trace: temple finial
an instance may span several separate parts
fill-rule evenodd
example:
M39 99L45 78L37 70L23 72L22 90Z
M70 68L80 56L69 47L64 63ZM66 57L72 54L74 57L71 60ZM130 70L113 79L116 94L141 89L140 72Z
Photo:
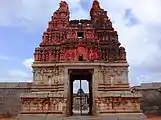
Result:
M60 1L59 6L59 11L63 12L67 12L68 10L68 6L67 2L64 1Z
M90 15L93 19L93 17L95 13L95 12L100 10L100 6L98 0L93 0L93 2L92 7L90 11Z
M94 0L93 3L92 8L93 6L96 10L96 8L100 8L100 6L98 0Z
M96 2L99 3L99 0L95 0L92 2Z

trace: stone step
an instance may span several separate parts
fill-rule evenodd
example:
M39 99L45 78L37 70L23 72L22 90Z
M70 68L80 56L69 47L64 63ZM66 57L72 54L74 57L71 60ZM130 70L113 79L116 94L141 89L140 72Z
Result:
M99 120L99 118L98 117L86 116L70 116L72 117L67 117L63 119L65 120Z
M145 116L142 114L129 114L123 115L125 114L115 115L117 114L110 115L94 116L74 116L66 117L58 116L50 114L40 114L36 115L34 114L30 115L28 114L24 115L20 114L21 115L17 116L16 120L146 120L146 116Z

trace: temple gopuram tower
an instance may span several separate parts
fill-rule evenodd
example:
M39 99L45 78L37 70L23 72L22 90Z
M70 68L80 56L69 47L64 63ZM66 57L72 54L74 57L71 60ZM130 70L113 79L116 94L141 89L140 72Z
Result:
M121 45L118 40L118 36L117 32L113 29L112 23L107 15L107 11L101 8L98 1L94 0L92 7L90 11L90 20L85 19L77 20L69 20L70 16L68 5L65 1L61 1L58 9L54 12L50 22L49 21L47 30L43 33L42 40L38 47L36 48L34 53L33 72L33 81L31 91L30 93L21 94L22 106L21 116L24 115L34 115L55 116L59 116L59 118L65 117L73 115L72 109L73 95L72 93L73 89L73 80L87 80L89 84L89 116L95 116L100 117L106 116L107 118L111 117L123 120L141 120L145 119L140 109L140 103L139 103L141 95L137 92L131 91L128 80L128 64L126 59L126 55L125 48L120 46Z

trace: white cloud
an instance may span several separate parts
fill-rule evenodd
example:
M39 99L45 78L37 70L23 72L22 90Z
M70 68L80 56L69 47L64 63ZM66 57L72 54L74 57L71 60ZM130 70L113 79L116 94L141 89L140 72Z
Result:
M24 64L27 68L32 69L32 67L31 66L34 61L34 59L33 58L29 58L23 61L23 66Z

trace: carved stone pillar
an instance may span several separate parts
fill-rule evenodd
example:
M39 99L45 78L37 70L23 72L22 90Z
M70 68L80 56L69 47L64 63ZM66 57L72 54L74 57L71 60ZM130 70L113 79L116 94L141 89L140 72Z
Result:
M66 67L64 70L64 94L66 101L66 107L64 108L66 108L65 112L66 110L65 114L66 116L70 116L71 112L70 114L71 110L70 112L71 109L71 105L70 107L71 101L71 96L70 98L71 95L70 86L71 88L70 83L70 75L68 74L68 70Z
M91 78L93 78L92 81L92 89L93 103L92 110L92 114L95 115L98 113L99 113L98 108L95 108L97 107L96 102L96 101L98 94L98 88L99 74L99 69L97 68L94 69L93 77Z

